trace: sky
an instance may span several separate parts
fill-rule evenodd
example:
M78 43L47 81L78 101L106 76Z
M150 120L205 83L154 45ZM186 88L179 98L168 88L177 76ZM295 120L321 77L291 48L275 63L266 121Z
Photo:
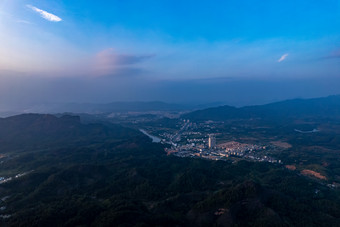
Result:
M162 101L176 103L198 103L221 102L236 106L260 104L286 99L315 97L340 94L340 1L334 0L283 0L242 0L216 1L138 0L111 1L69 0L0 0L0 109L7 109L12 106L29 105L45 103L84 102L104 103L116 101Z

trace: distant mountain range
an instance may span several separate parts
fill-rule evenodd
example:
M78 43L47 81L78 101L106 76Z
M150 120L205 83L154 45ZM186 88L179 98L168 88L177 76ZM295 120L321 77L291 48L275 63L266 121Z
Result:
M151 102L114 102L105 104L85 103L70 103L48 104L37 105L26 108L17 108L0 113L2 117L17 115L23 113L49 113L54 114L58 113L95 114L138 112L142 113L162 111L187 112L192 111L189 113L183 114L182 117L194 120L216 120L221 121L229 119L238 119L261 118L272 117L276 118L299 117L340 117L340 95L319 98L307 99L295 99L277 102L264 105L260 105L241 107L228 106L218 102L198 105L192 104L176 104L157 101Z
M284 101L263 105L254 106L250 106L238 108L230 106L223 106L194 111L190 113L182 115L183 118L187 118L193 120L209 120L222 121L230 119L238 119L261 118L279 118L302 117L310 117L333 118L340 118L340 95L321 98L307 99L296 99Z
M115 102L103 104L89 103L67 103L51 104L47 104L37 105L26 109L25 112L48 113L60 113L64 112L83 113L89 113L93 114L98 113L123 112L136 112L159 111L176 111L180 110L187 109L187 107L183 105L174 104L170 104L162 102L154 101L156 102Z
M20 106L9 108L3 109L2 112L0 107L0 117L4 117L18 115L24 113L39 113L44 114L49 113L53 114L60 113L74 113L79 114L83 113L88 114L99 114L116 113L139 112L143 113L148 112L167 112L172 111L177 112L186 111L190 111L212 107L221 105L222 103L218 102L203 104L181 104L167 103L159 101L154 101L150 102L117 102L98 104L100 103L51 103L35 105L25 106Z

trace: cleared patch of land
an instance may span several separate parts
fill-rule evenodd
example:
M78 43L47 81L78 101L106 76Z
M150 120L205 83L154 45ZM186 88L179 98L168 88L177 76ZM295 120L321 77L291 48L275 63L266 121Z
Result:
M294 165L286 165L285 167L290 170L296 170L296 166Z
M270 143L276 146L284 149L288 149L292 147L292 145L286 142L280 141L273 141Z
M312 176L322 180L327 180L327 177L324 176L319 173L312 170L305 169L301 171L301 175L302 174L306 176Z

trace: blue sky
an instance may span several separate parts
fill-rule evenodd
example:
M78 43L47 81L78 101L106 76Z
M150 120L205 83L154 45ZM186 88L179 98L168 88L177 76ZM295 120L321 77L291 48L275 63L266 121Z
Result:
M63 102L98 102L144 100L162 100L172 102L198 102L221 101L238 105L260 103L295 97L309 97L340 93L333 85L340 82L340 1L331 0L271 1L267 0L259 1L252 0L242 1L125 1L15 0L1 0L0 5L0 98L0 102L10 104L16 103ZM248 89L239 100L241 89L250 85L258 86L263 94L259 97L256 88ZM271 87L280 87L280 83L285 85L286 89L279 93ZM58 94L63 87L65 95ZM204 86L201 81L209 81Z

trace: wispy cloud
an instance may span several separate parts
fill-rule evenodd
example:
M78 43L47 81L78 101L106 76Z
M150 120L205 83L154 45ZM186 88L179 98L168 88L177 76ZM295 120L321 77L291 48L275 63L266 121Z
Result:
M154 57L154 55L136 55L120 54L116 53L113 48L109 48L98 53L96 57L97 57L97 59L106 64L111 65L119 66L130 65L136 64L144 61L150 58Z
M278 59L278 62L281 62L285 60L289 54L287 53L283 55L279 58L281 59Z
M26 5L27 7L40 14L40 16L49 21L55 22L59 22L63 20L59 17L55 15L43 10L31 5Z
M135 68L135 65L137 65L155 56L153 55L138 55L120 54L116 52L113 48L109 48L102 51L96 54L95 58L95 62L97 74L116 74L119 72L128 70L130 71L134 71L139 70L139 67Z
M29 24L33 24L31 22L24 20L16 20L17 23Z

